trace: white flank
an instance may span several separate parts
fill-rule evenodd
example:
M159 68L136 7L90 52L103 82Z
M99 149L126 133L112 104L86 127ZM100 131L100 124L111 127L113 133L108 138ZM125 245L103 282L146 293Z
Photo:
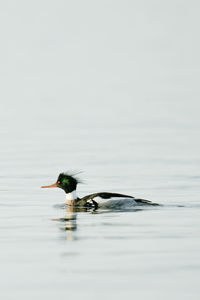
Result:
M108 199L104 199L98 196L92 199L97 202L99 207L109 209L124 208L128 208L132 207L137 206L137 204L133 197L112 197Z
M125 202L129 200L132 200L133 202L134 198L135 197L116 197L106 198L106 199L99 196L97 196L92 199L98 203L105 203L109 201L125 201Z

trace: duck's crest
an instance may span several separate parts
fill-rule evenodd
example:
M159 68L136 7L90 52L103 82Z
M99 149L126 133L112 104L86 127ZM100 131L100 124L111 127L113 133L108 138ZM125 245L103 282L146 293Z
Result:
M68 172L64 172L60 173L57 180L63 182L61 181L65 178L71 179L70 178L74 180L76 183L76 184L81 183L83 182L75 175L82 173L83 172L76 172L66 171Z

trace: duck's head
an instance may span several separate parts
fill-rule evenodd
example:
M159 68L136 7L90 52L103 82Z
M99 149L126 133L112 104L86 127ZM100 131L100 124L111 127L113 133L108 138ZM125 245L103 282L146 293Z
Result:
M72 192L76 190L77 185L79 182L79 180L73 176L66 173L60 173L56 182L57 183L47 186L43 186L40 188L60 188L64 190L67 194Z

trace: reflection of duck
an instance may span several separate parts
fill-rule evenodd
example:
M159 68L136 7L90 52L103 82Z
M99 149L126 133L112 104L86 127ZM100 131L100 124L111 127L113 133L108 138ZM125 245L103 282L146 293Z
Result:
M52 188L56 187L60 188L64 190L66 194L66 204L71 206L92 207L97 208L101 207L106 208L114 208L127 206L146 205L159 205L148 200L140 199L127 195L115 193L101 192L88 195L82 198L78 198L76 192L76 188L79 180L73 176L66 173L61 173L58 177L56 183L48 186L42 186L42 188Z
M85 212L89 209L86 207L82 207L71 206L67 206L65 217L60 218L52 219L52 221L58 221L63 223L64 227L60 228L63 229L66 231L75 231L77 229L77 225L76 221L77 217L77 212Z
M66 240L71 241L77 240L78 237L77 236L75 233L77 229L77 214L80 212L84 212L91 211L91 208L84 207L68 206L67 205L65 212L65 216L61 218L56 218L51 220L59 222L59 224L60 230L65 231L66 231L66 237L65 235Z

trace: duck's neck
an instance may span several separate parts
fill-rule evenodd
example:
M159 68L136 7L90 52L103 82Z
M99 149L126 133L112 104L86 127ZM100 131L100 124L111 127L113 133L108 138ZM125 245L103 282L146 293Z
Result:
M78 200L77 193L76 195L76 190L73 191L69 193L66 193L66 203L67 205L71 205L74 206Z

